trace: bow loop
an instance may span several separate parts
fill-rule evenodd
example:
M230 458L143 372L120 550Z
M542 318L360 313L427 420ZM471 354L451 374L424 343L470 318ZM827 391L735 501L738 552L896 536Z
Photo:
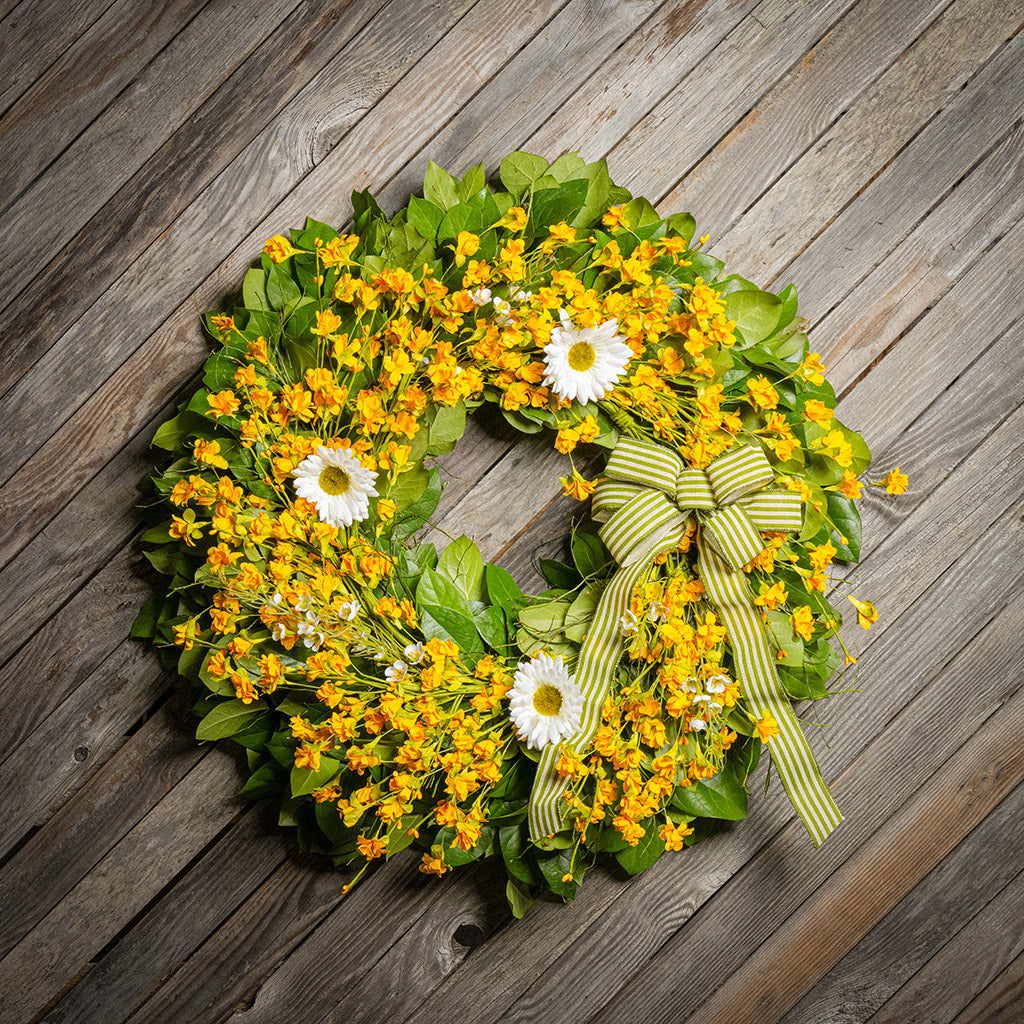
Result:
M723 506L731 503L739 498L774 482L774 473L763 451L759 447L745 446L736 447L713 460L705 469L718 505Z

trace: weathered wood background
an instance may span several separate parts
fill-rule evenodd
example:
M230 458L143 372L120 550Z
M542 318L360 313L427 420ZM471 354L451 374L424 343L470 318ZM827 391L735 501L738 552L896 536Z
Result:
M0 0L0 603L0 1021L74 1024L566 1021L1007 1024L1024 1020L1024 569L1023 38L1024 8L1015 0L352 0ZM860 649L859 694L835 698L810 738L848 820L816 854L777 785L756 788L749 820L633 879L595 870L573 908L541 903L519 924L509 919L500 873L490 862L431 881L403 854L341 899L342 876L299 854L262 808L229 800L241 776L232 750L197 746L181 695L147 648L126 638L134 613L155 585L139 556L136 483L151 465L149 438L207 354L197 314L233 290L266 236L315 217L344 224L351 189L371 186L394 209L422 179L428 156L457 172L517 148L607 158L614 178L668 211L690 209L730 268L762 283L795 284L849 424L863 431L877 456L874 479L899 463L912 485L900 500L873 489L865 500L866 556L851 578L882 610L876 627L846 634ZM447 461L451 481L439 527L476 536L486 552L529 581L536 550L560 535L571 509L557 494L561 456L483 421Z

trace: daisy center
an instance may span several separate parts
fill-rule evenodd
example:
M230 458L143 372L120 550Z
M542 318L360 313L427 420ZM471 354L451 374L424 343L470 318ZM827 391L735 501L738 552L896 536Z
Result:
M337 466L328 465L320 473L318 479L319 488L325 493L332 496L345 494L351 488L351 479L349 473Z
M570 347L567 354L567 361L570 368L577 372L584 372L592 368L596 360L596 353L593 345L588 342L580 341Z
M543 684L537 687L533 697L533 707L540 715L553 716L558 714L561 708L563 700L561 691L556 687L550 684Z

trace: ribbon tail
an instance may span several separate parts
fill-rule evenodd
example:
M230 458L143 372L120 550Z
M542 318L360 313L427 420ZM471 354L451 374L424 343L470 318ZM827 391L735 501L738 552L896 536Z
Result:
M736 667L735 675L741 681L751 705L761 718L768 711L777 723L779 732L768 741L774 762L791 802L804 823L815 845L819 846L843 819L822 777L775 669L774 660L759 613L752 605L746 580L741 570L733 570L725 560L701 538L699 544L701 574L708 594L714 601L726 627L733 651Z
M621 566L602 593L589 632L581 650L574 675L583 695L584 705L580 728L566 743L578 753L583 751L599 728L603 705L611 679L622 655L622 617L629 605L634 586L651 564L658 551L675 546L684 536L688 517L678 515L674 521L659 528L632 553L627 564ZM559 777L555 769L562 744L548 745L542 752L529 803L528 820L531 841L536 842L564 828L567 809L564 780Z

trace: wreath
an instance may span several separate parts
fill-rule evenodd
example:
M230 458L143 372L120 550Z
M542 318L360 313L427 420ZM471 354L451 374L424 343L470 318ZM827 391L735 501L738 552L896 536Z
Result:
M389 219L367 191L354 194L350 234L310 219L301 230L268 239L233 308L204 316L217 348L205 363L202 385L153 438L173 459L152 478L148 560L170 580L139 614L133 635L154 640L193 686L199 741L230 739L247 751L249 775L238 796L279 800L281 824L296 827L300 846L358 870L416 843L422 850L421 870L434 875L494 853L507 867L509 901L517 917L545 889L571 900L587 868L606 853L632 874L747 813L746 781L764 745L816 843L840 820L791 708L791 700L823 698L841 656L831 645L843 617L826 595L832 560L856 561L862 537L856 502L870 457L862 437L834 419L835 396L803 331L793 286L773 295L725 269L697 240L689 213L660 218L650 203L611 182L605 163L516 153L505 157L493 189L479 165L459 180L430 162L422 192ZM563 493L584 503L561 560L539 562L551 589L529 596L465 536L438 552L415 538L437 507L443 484L432 459L455 448L470 412L485 402L522 433L548 431L567 462ZM603 473L589 480L572 461L579 445L607 454ZM877 618L872 604L851 597L862 626ZM907 483L897 468L878 484L897 494Z

